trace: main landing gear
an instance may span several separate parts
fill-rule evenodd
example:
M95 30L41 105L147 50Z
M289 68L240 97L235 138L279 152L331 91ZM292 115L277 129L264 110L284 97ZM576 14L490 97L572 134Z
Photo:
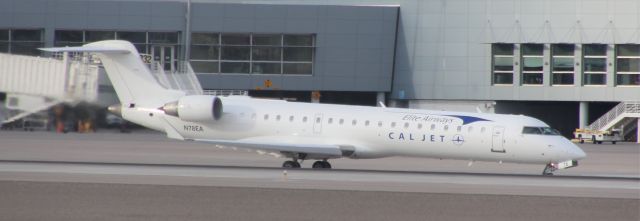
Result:
M317 169L330 169L332 168L330 163L328 161L324 160L322 161L317 161L313 163L312 168ZM301 166L299 162L292 160L287 160L289 161L285 161L282 166L284 168L301 168Z
M552 176L554 171L558 169L556 165L552 163L548 163L550 164L547 164L542 173L542 175L547 176Z
M312 168L317 169L331 169L331 164L325 160L321 161L317 161L313 163Z
M298 161L294 161L288 160L290 161L285 161L282 166L284 168L299 168L301 167L300 163L296 162Z

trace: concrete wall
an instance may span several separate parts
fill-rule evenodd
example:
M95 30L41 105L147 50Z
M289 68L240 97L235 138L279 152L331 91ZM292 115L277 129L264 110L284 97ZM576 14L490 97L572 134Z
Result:
M261 31L278 30L283 33L318 32L315 76L249 76L211 75L199 76L206 88L219 88L252 89L268 78L279 88L289 90L313 90L392 91L389 98L408 100L510 100L607 101L640 100L640 87L615 87L613 68L609 68L608 85L600 87L579 86L579 78L574 86L550 86L548 67L545 73L545 84L541 86L491 86L491 58L490 43L498 42L519 43L603 43L607 44L626 43L640 44L640 2L633 0L369 0L252 0L250 4L238 4L233 0L193 0L194 8L193 31ZM182 22L186 0L135 0L85 0L81 1L55 0L0 0L0 27L47 27L47 45L51 44L53 32L54 27L115 29L184 30ZM389 62L393 49L391 36L395 34L395 18L398 9L392 5L399 5L399 17L395 60ZM378 48L369 48L373 42L382 42ZM370 32L381 33L373 38L368 37ZM513 78L519 79L519 70ZM576 79L582 75L577 70ZM395 62L395 69L388 69ZM393 85L390 77L393 72ZM377 7L371 5L386 5Z
M608 85L603 87L567 86L552 86L548 83L550 78L549 67L545 67L545 84L541 86L521 86L517 82L512 86L491 86L491 52L490 43L500 42L515 43L602 43L607 44L640 43L640 2L633 0L526 0L520 1L504 0L404 0L400 2L400 13L395 75L391 98L397 99L474 100L543 100L566 101L607 101L640 100L640 87L617 87L612 83L614 79L612 67L609 68ZM582 72L576 71L576 75L579 79Z

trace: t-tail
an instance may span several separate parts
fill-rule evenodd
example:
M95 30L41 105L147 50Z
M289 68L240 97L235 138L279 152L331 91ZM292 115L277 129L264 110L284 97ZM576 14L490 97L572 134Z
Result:
M162 119L153 119L154 113L163 113L158 108L162 107L167 103L175 101L184 96L184 92L165 88L160 85L144 63L143 63L137 50L130 42L118 40L108 40L87 44L80 47L43 48L42 50L50 52L88 52L96 55L102 63L121 103L120 112L125 119L144 126L163 131L166 125Z

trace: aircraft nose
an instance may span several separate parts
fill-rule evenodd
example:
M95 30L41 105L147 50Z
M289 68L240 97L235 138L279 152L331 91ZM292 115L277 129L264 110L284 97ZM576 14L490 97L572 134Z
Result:
M573 157L571 157L575 160L582 159L586 158L586 153L579 147L575 145L574 146L574 147L572 151L571 150Z
M583 159L586 157L586 153L578 146L570 141L566 140L565 143L566 143L565 146L567 147L566 151L568 154L570 159L575 160Z
M559 155L564 156L565 160L578 160L586 158L586 153L578 146L572 142L566 139L562 139L562 141L560 141L559 146L563 147L563 154Z

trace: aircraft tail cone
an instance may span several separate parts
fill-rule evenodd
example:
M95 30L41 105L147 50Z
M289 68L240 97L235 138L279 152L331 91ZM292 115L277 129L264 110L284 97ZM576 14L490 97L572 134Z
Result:
M121 105L119 104L116 104L109 106L107 109L109 112L113 114L119 116L117 117L122 117Z

